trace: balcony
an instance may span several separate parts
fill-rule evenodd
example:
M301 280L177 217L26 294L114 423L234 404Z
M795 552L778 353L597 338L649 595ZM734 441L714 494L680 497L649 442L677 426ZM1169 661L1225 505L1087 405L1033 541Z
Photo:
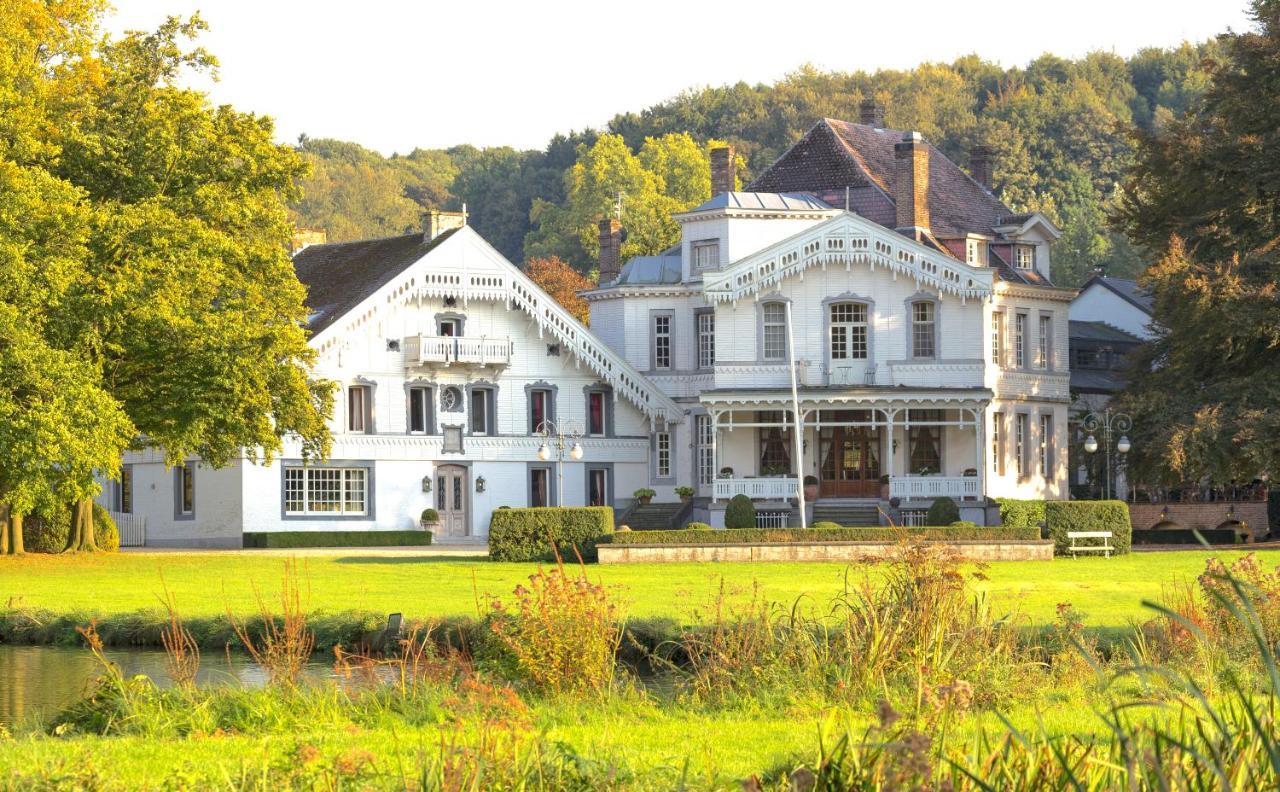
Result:
M479 367L504 367L510 364L515 346L509 337L474 337L417 335L404 338L402 349L406 366L430 366L447 367L456 365Z
M977 500L981 495L981 480L975 476L955 477L933 476L891 476L889 484L890 497L897 497L906 500L917 500L947 497L957 500Z
M740 493L754 500L787 500L798 497L799 479L792 477L766 477L764 478L721 478L714 481L713 494L714 500L727 500Z

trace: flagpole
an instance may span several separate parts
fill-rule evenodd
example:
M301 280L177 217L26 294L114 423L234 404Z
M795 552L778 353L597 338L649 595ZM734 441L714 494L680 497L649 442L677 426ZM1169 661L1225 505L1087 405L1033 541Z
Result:
M786 314L788 355L791 383L793 415L793 453L795 461L796 481L797 490L796 494L799 506L801 528L807 528L806 507L803 482L803 448L801 416L799 402L791 302L784 302Z

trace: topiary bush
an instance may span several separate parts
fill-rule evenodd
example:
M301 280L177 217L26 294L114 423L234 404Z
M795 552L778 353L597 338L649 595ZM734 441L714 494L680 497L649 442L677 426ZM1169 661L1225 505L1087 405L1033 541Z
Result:
M750 498L743 494L739 494L732 497L726 508L725 517L725 527L732 529L756 528L756 509Z
M575 560L575 548L584 560L596 560L596 544L601 538L614 533L614 511L608 507L532 507L495 510L491 517L489 532L489 558L496 561L554 561L558 552L562 559Z
M1036 527L1045 521L1045 500L996 499L999 505L1002 524L1011 527Z
M944 496L935 499L929 508L926 517L927 525L949 525L960 520L960 511L954 500L949 497Z
M1129 553L1132 542L1132 527L1127 506L1123 501L1049 501L1044 504L1046 521L1050 537L1055 543L1055 552L1063 555L1070 543L1067 537L1067 532L1088 531L1111 531L1113 535L1111 542L1116 554Z

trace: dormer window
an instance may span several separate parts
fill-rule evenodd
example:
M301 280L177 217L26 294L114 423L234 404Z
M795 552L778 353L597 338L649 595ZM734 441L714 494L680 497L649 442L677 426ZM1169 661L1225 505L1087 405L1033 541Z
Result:
M1035 265L1035 246L1029 245L1017 245L1015 248L1015 266L1019 269L1034 269Z
M691 249L692 267L694 271L700 271L719 268L719 239L711 239L691 242Z
M447 337L457 337L461 335L461 320L454 318L439 319L439 335Z
M986 242L980 239L970 238L966 240L966 260L968 264L975 266L986 266L988 261L987 256L987 247Z

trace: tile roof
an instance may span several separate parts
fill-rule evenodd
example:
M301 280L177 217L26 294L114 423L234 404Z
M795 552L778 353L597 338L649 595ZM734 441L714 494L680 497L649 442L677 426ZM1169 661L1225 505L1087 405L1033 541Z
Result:
M767 169L748 185L748 189L771 192L813 192L835 206L843 206L842 192L849 186L852 205L854 191L859 192L858 201L869 205L873 211L863 216L893 228L893 189L895 165L895 145L902 140L905 131L884 129L832 119L823 119ZM931 229L939 238L955 238L970 233L990 234L1002 218L1012 215L1012 211L930 143L929 148L929 208Z
M1142 288L1135 280L1110 277L1098 275L1092 278L1081 287L1080 291L1083 292L1096 283L1112 291L1121 297L1149 315L1153 313L1153 299L1149 292Z
M398 237L309 246L292 258L296 274L308 291L306 303L311 312L307 327L313 335L323 330L405 269L431 251L455 232L450 229L428 242L420 231Z

